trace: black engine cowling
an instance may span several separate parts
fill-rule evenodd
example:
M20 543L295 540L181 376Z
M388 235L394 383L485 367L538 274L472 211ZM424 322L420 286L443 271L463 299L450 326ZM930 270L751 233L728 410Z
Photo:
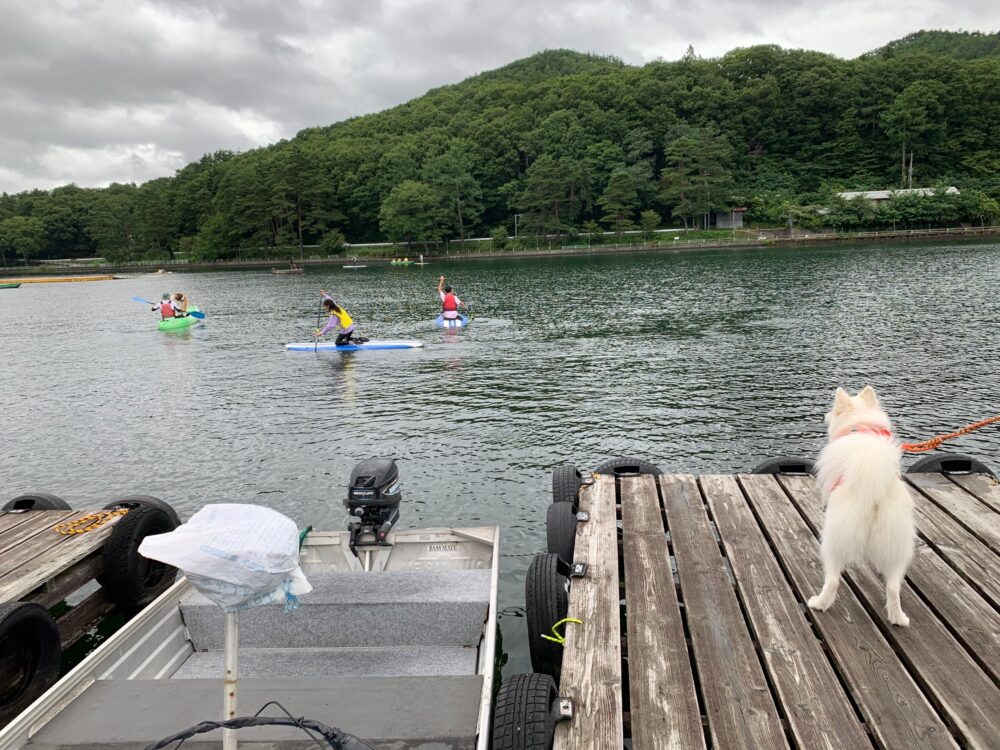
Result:
M347 496L344 503L351 518L349 522L350 546L353 551L357 544L372 544L385 545L388 533L399 518L399 507L401 496L398 467L392 458L371 458L360 462L352 471Z

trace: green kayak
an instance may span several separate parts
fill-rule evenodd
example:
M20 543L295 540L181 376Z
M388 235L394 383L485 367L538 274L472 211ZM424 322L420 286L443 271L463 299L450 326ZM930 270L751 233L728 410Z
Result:
M162 319L158 324L158 330L162 331L177 330L193 326L201 322L200 319L190 316L180 317ZM189 307L189 312L197 312L200 310L194 305Z
M18 288L22 283L8 282L10 283L0 283L0 289L13 288Z

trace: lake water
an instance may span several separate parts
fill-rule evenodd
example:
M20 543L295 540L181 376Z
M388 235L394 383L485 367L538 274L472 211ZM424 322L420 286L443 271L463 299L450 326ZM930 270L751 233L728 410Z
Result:
M0 293L0 475L4 500L27 491L50 491L81 507L102 505L122 493L148 493L167 499L186 516L206 502L266 503L304 524L341 529L346 521L341 503L352 465L371 455L393 455L399 463L405 496L400 526L499 524L503 529L502 634L510 672L529 670L523 617L523 579L530 553L543 549L551 467L567 461L588 469L615 455L639 455L667 470L698 473L747 471L764 458L784 454L814 456L823 441L823 418L835 386L876 386L902 437L916 441L1000 411L997 341L1000 334L1000 245L845 247L437 263L425 267L311 268L301 277L252 272L177 274L93 283L27 285ZM308 340L317 320L320 287L330 290L354 316L362 336L421 339L426 347L408 352L290 353L283 343ZM209 315L204 326L171 335L155 331L156 315L129 297L152 299L179 288ZM437 276L443 272L475 310L475 321L467 331L435 330ZM953 443L957 449L1000 467L1000 430L989 428Z

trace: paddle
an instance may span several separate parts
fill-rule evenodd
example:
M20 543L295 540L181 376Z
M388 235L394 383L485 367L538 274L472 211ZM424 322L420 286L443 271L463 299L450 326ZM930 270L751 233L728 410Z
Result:
M200 311L189 311L187 315L196 319L202 320L206 318L206 314ZM151 302L142 298L136 297L132 297L131 300L137 302L156 307L156 303Z

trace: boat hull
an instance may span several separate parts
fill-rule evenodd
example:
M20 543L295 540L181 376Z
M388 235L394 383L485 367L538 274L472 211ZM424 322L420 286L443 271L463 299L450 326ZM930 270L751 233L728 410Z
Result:
M198 324L202 320L191 316L176 318L169 318L161 320L158 324L158 330L163 331L178 330L190 327ZM200 312L196 306L191 306L188 312Z

